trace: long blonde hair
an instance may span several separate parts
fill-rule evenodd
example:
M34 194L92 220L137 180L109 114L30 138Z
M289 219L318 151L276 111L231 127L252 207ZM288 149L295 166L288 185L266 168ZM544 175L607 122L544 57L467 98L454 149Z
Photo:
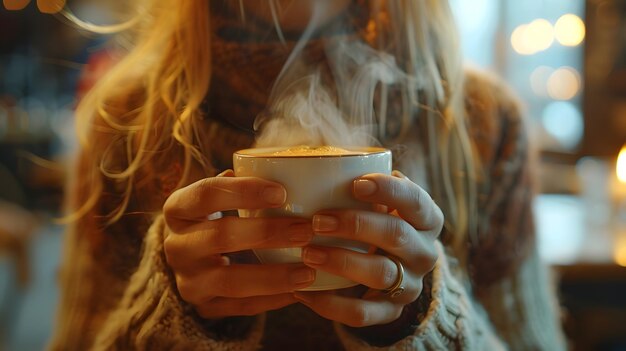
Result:
M139 1L136 20L132 27L134 42L132 50L83 98L76 112L79 137L86 160L91 160L91 194L83 203L74 205L75 216L83 215L92 209L103 194L102 177L124 184L123 202L110 214L110 222L115 222L123 215L130 199L136 173L155 158L159 150L166 150L174 144L181 147L183 171L178 187L182 186L194 163L210 166L198 147L194 121L211 82L210 0L190 0L167 2L156 0ZM456 29L448 2L441 0L369 0L373 28L388 28L377 45L396 57L408 74L422 81L423 92L404 91L405 101L412 110L419 106L425 119L420 124L426 131L422 140L427 154L427 163L432 194L446 215L446 224L455 235L452 244L458 255L464 253L467 234L475 232L474 218L476 198L474 161L465 121L462 64ZM90 144L90 138L95 129L105 130L121 140L126 149L126 166L122 169L107 169L107 146ZM414 124L417 113L411 113L402 124L405 130Z

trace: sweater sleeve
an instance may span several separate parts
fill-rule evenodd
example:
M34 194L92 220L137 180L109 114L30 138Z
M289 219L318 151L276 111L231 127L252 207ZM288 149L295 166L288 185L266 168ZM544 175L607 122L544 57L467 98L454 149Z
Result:
M82 151L77 159L68 188L68 205L72 212L79 212L82 205L88 203L94 188L102 187L101 195L89 211L69 224L65 234L62 261L59 273L60 299L57 309L54 334L48 346L49 350L129 350L178 349L247 350L257 348L264 323L264 316L228 318L212 322L199 318L193 309L179 297L172 274L166 264L163 249L163 239L167 232L162 216L150 215L159 212L163 202L165 184L176 184L178 178L169 176L167 172L144 172L150 176L137 175L135 191L123 216L113 223L107 224L108 215L123 201L124 184L105 177L97 170L103 155ZM112 150L116 152L124 147L113 148L106 129L99 128L92 138L95 150ZM116 161L125 159L122 154L114 153L109 158ZM169 169L176 171L176 166L170 163ZM154 185L157 180L163 183Z
M560 325L553 283L537 253L532 212L533 186L531 156L522 114L518 103L505 85L496 80L487 79L480 75L470 75L466 81L467 107L471 134L482 164L486 181L478 184L479 197L478 230L477 237L468 245L469 269L461 273L454 258L450 256L442 244L438 242L439 258L432 275L431 300L426 315L413 334L387 347L379 348L370 345L341 326L335 326L347 349L356 350L564 350L565 344Z
M458 280L453 277L449 268L449 259L445 254L442 246L439 242L437 246L439 258L432 275L431 300L430 306L426 315L413 334L388 347L375 347L368 344L336 324L336 329L342 340L347 350L444 350L451 349L474 350L500 350L504 349L501 342L495 337L487 320L473 305L468 295Z
M182 349L205 350L253 350L258 349L264 325L264 315L256 317L249 331L241 339L233 338L225 338L219 330L237 325L237 320L223 320L219 322L211 322L197 317L191 306L182 301L177 293L173 277L166 266L163 250L163 237L166 231L163 217L159 216L149 230L145 240L143 254L137 271L133 274L118 306L110 313L96 339L93 349L100 350L159 350Z
M440 257L433 272L432 300L426 316L413 334L388 347L373 347L346 330L336 323L335 327L347 350L565 350L565 346L556 316L555 303L548 278L536 253L532 254L523 264L517 274L494 285L489 289L490 293L480 303L474 299L450 270L449 258L445 253L442 245L438 244Z

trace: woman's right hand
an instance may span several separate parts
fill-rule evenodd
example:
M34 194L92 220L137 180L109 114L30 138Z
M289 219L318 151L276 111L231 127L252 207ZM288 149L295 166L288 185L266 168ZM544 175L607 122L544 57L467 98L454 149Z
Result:
M278 309L296 302L292 292L310 285L315 280L315 270L300 263L286 264L232 264L226 254L253 249L299 247L308 245L313 236L310 220L297 218L253 218L225 217L209 220L210 215L224 211L238 209L255 209L280 207L286 199L286 190L279 184L258 178L244 177L234 177L232 171L227 171L216 177L207 178L175 191L166 201L163 210L169 233L165 239L164 246L167 261L175 275L177 288L183 300L193 305L201 317L213 319L231 316L254 315L270 310Z

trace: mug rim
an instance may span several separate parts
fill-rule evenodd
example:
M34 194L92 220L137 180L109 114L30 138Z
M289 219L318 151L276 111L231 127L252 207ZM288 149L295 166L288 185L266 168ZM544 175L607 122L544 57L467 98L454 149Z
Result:
M243 149L233 152L235 156L243 158L322 158L334 158L357 157L369 156L390 153L392 151L384 147L366 146L367 147L361 146L357 147L353 146L335 146L350 151L362 152L363 153L358 153L342 155L266 155L257 155L260 153L268 153L285 150L287 148L298 146L279 146L277 147L273 147L251 148ZM253 151L258 154L252 154Z

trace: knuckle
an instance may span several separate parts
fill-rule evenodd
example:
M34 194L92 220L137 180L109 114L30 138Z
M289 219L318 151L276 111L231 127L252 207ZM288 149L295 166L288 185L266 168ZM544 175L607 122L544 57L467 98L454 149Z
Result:
M392 248L401 248L409 244L411 239L410 230L410 225L403 220L394 218L394 220L389 223L390 228L389 229L390 234L389 236L390 244Z
M438 260L439 256L437 251L433 248L429 249L425 255L426 258L428 263L428 267L432 270L436 264L436 263Z
M184 244L185 237L177 235L168 235L163 242L163 252L165 255L165 260L170 267L174 269L182 267L184 265L186 256Z
M402 295L402 299L400 299L399 304L401 301L410 302L415 302L420 296L423 290L423 284L421 279L417 279L417 282L413 284L410 284ZM401 308L400 313L402 310Z
M178 192L175 192L168 197L163 205L162 210L166 228L175 233L181 230L181 225L177 219L180 214L179 204L179 200Z
M196 294L196 290L194 285L189 279L183 278L177 274L176 279L176 284L179 294L183 300L189 303L193 303L196 298L197 298Z
M213 198L215 195L216 178L210 178L206 178L202 179L195 183L189 186L195 186L197 189L194 191L189 191L189 196L196 198L201 198L201 197L209 199Z
M389 182L389 195L393 198L402 198L400 197L404 195L404 185L402 180L399 181Z
M215 231L211 232L215 235L211 235L209 240L211 244L213 250L217 252L224 252L230 248L233 244L233 238L231 234L231 230L233 223L236 219L235 217L225 217L214 221Z
M416 286L414 290L415 291L409 291L409 296L411 297L411 301L413 301L417 300L423 291L424 286L423 277L421 277L421 278L417 280Z
M358 237L359 235L365 231L368 224L367 221L366 216L360 213L355 211L351 211L349 215L351 218L351 222L352 224L350 230L350 235L354 237Z
M414 183L407 179L400 179L390 184L389 191L391 198L396 199L402 203L408 205L415 206L419 208L423 199L422 195L423 189L422 189Z
M434 207L434 212L436 227L435 226L436 232L436 236L438 237L444 225L445 221L445 217L443 213L443 212L439 206L435 204Z
M341 260L340 267L339 267L342 272L349 272L353 271L356 267L355 268L355 263L353 259L350 255L343 255L342 259Z
M410 200L417 205L421 207L425 198L426 191L422 188L418 186L416 186L414 191L410 191L411 196Z
M395 282L397 278L397 269L396 265L392 261L388 259L384 259L381 264L379 269L380 269L381 284L385 288L392 286Z
M168 197L163 205L163 213L167 225L167 219L172 217L173 215L174 210L176 206L175 205L177 194L177 192L174 192Z
M178 262L177 258L178 258L180 250L179 248L178 241L176 237L171 235L165 238L163 247L167 263L172 267L176 267Z
M435 266L438 259L438 253L432 244L428 244L428 245L424 247L416 258L417 264L422 267L421 271L427 272L431 271Z
M361 327L368 326L370 321L371 316L369 310L365 305L359 304L352 310L350 320L347 324L353 327Z

